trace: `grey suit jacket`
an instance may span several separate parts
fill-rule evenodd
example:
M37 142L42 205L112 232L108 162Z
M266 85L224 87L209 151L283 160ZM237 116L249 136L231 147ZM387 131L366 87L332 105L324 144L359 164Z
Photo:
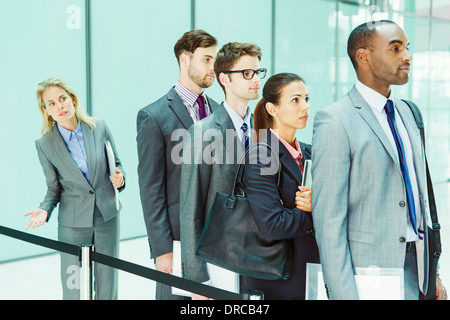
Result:
M210 116L194 124L189 130L189 136L186 140L184 148L183 161L181 168L180 218L181 232L181 252L183 277L199 282L203 282L209 279L205 263L194 254L204 226L205 221L215 196L216 192L228 193L234 180L239 161L244 153L244 150L237 135L232 121L222 103L221 108Z
M93 130L81 121L82 130L86 148L90 182L86 179L72 158L56 125L46 134L36 141L36 146L41 164L46 178L47 192L44 200L39 207L47 211L50 218L52 212L59 202L58 222L64 226L80 228L93 226L93 218L95 206L99 209L103 217L107 221L117 216L118 212L115 202L115 194L110 178L105 149L105 141L109 140L114 151L116 166L125 174L110 131L105 122L100 119ZM125 186L118 190L123 191Z
M312 146L312 207L313 218L324 278L331 299L357 299L358 295L354 278L354 268L361 267L377 266L381 268L403 268L405 257L407 215L406 194L401 171L392 146L369 106L354 86L349 93L336 102L318 111L315 118ZM414 156L414 163L417 176L423 217L420 229L427 231L426 225L430 223L428 208L424 153L418 128L408 106L402 100L395 100L395 104L408 132L412 145ZM427 289L428 260L427 233L423 239L416 242L418 261L418 271L419 287L425 293Z
M140 195L145 223L149 240L151 257L154 258L172 251L173 240L180 240L179 205L181 158L184 135L193 122L186 107L173 87L167 94L139 111L137 117L137 146L139 162L138 169ZM208 97L208 103L213 113L220 105Z

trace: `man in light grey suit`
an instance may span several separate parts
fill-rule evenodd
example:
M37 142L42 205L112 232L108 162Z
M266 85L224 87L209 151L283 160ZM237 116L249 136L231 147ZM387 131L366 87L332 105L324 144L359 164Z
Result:
M427 291L429 281L428 270L428 241L427 226L432 222L429 215L424 152L418 128L409 107L401 100L393 96L390 85L403 85L408 81L412 57L408 50L408 38L402 29L392 21L382 20L363 24L354 29L348 39L348 52L357 74L358 81L349 93L336 102L316 112L312 145L312 209L316 235L327 293L330 299L359 299L354 276L355 268L377 267L382 268L404 268L405 299L417 299ZM441 283L437 276L437 294L443 293Z
M155 258L155 266L158 271L172 273L172 264L173 240L180 240L179 209L180 175L181 170L179 158L185 131L195 122L215 111L220 105L205 95L204 89L211 86L214 80L214 61L217 54L217 41L213 36L202 30L191 30L183 35L174 46L175 53L180 69L179 79L175 86L164 96L139 111L137 118L137 145L139 161L138 170L140 193L143 212L149 240L151 258ZM183 297L171 295L171 286L156 283L156 299L160 300L179 299Z
M206 283L210 280L206 264L195 255L196 248L216 192L229 192L233 181L240 158L244 153L246 140L249 144L252 124L248 101L259 98L260 79L266 75L266 69L259 69L259 63L262 54L260 48L254 44L242 43L227 43L219 51L214 65L215 72L221 86L225 93L225 99L220 109L211 116L195 124L190 128L184 147L181 180L180 208L181 248L183 271L183 277L199 282ZM206 298L193 294L192 299L199 299Z

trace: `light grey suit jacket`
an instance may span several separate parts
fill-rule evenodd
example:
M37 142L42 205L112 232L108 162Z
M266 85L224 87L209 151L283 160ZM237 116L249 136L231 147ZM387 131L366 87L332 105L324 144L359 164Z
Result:
M151 258L155 258L172 251L173 240L180 240L179 204L181 165L175 161L175 157L181 157L183 141L177 134L178 129L180 134L185 133L194 122L180 97L174 88L171 88L167 94L139 111L137 117L137 147L139 160L138 169L140 196L149 241ZM219 104L208 97L208 103L212 112L219 108Z
M44 200L39 207L48 212L48 219L59 202L58 222L63 226L80 228L93 226L93 218L95 206L97 206L105 221L115 218L119 212L116 207L114 190L110 180L105 148L105 141L109 140L115 155L116 166L125 174L110 131L105 122L100 119L93 130L81 121L82 130L86 148L90 182L86 179L71 156L56 125L53 126L52 130L36 141L36 146L41 164L46 178L47 190ZM125 185L118 190L123 191Z
M354 86L349 93L336 102L318 111L315 117L312 147L312 213L323 272L330 299L357 299L358 295L354 278L354 267L362 267L377 266L381 268L403 268L405 255L407 216L406 193L401 171L394 150L381 126L367 103ZM420 229L426 231L430 222L427 199L428 200L424 154L419 131L409 107L402 101L396 99L395 104L408 132L412 146L420 196L420 200L423 216ZM426 293L428 281L428 263L427 233L423 239L416 242L417 251L419 288Z
M208 117L190 127L189 136L186 140L183 153L183 162L181 168L180 204L181 249L183 277L198 282L203 282L209 279L205 262L197 257L195 253L205 222L215 196L216 192L228 193L234 180L239 161L244 153L244 150L237 135L232 121L223 104L218 110Z

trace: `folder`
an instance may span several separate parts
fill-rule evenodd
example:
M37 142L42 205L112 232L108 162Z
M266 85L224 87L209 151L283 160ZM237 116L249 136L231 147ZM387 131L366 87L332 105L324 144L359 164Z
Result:
M214 287L229 291L236 293L239 293L239 274L233 272L229 270L207 263L207 268L210 279ZM180 241L174 239L173 244L173 254L172 275L182 277L181 266L181 248ZM191 297L191 292L186 291L180 288L172 287L172 294L177 295Z
M354 275L359 297L360 300L404 300L404 279L403 268L384 268L374 267L360 268L356 267ZM306 300L326 300L328 299L323 278L322 268L320 264L311 263L307 263Z
M107 162L110 176L112 176L115 172L115 170L116 166L114 153L111 146L110 142L107 139L105 142L106 155L107 157ZM115 197L116 207L118 211L120 207L119 200L119 193L116 187L113 185L114 190L115 194Z
M302 186L309 188L311 188L312 183L311 164L311 160L305 160L303 172L302 182Z

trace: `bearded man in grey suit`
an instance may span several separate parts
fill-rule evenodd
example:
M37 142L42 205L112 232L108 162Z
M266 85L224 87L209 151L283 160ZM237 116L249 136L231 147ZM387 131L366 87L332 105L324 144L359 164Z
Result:
M195 254L196 248L216 192L229 193L238 165L239 161L250 141L250 134L252 123L248 102L259 98L260 79L264 77L267 69L260 69L259 64L262 54L261 49L254 44L233 42L224 45L219 51L214 66L215 72L221 86L225 93L225 99L220 109L211 116L193 125L189 130L184 147L181 180L180 208L181 240L181 255L183 268L183 277L198 282L206 283L210 281L206 263L198 258ZM192 299L201 299L205 298L192 293Z
M377 267L382 268L401 268L404 273L404 299L417 299L427 291L429 281L437 281L437 297L442 297L443 287L440 279L428 274L428 240L427 227L431 222L428 205L425 153L413 114L405 102L393 96L390 85L403 85L408 82L412 57L408 50L409 41L404 31L392 21L383 20L365 23L354 29L348 38L348 54L355 68L358 80L349 93L336 102L318 111L315 118L312 145L312 211L316 235L327 293L330 299L358 299L359 295L354 276L355 268Z
M183 135L192 124L215 111L220 105L206 96L204 90L212 85L215 77L213 68L217 52L217 41L213 36L202 30L191 30L183 35L174 46L174 50L180 69L179 79L175 86L171 88L167 94L139 111L137 117L137 145L139 161L138 170L140 193L145 223L149 240L151 258L155 258L155 268L160 271L172 274L173 240L180 240L179 209L180 175L181 170L180 163L176 158L181 158L181 153ZM171 294L171 287L157 282L156 287L156 299L161 300L182 299L183 297Z

